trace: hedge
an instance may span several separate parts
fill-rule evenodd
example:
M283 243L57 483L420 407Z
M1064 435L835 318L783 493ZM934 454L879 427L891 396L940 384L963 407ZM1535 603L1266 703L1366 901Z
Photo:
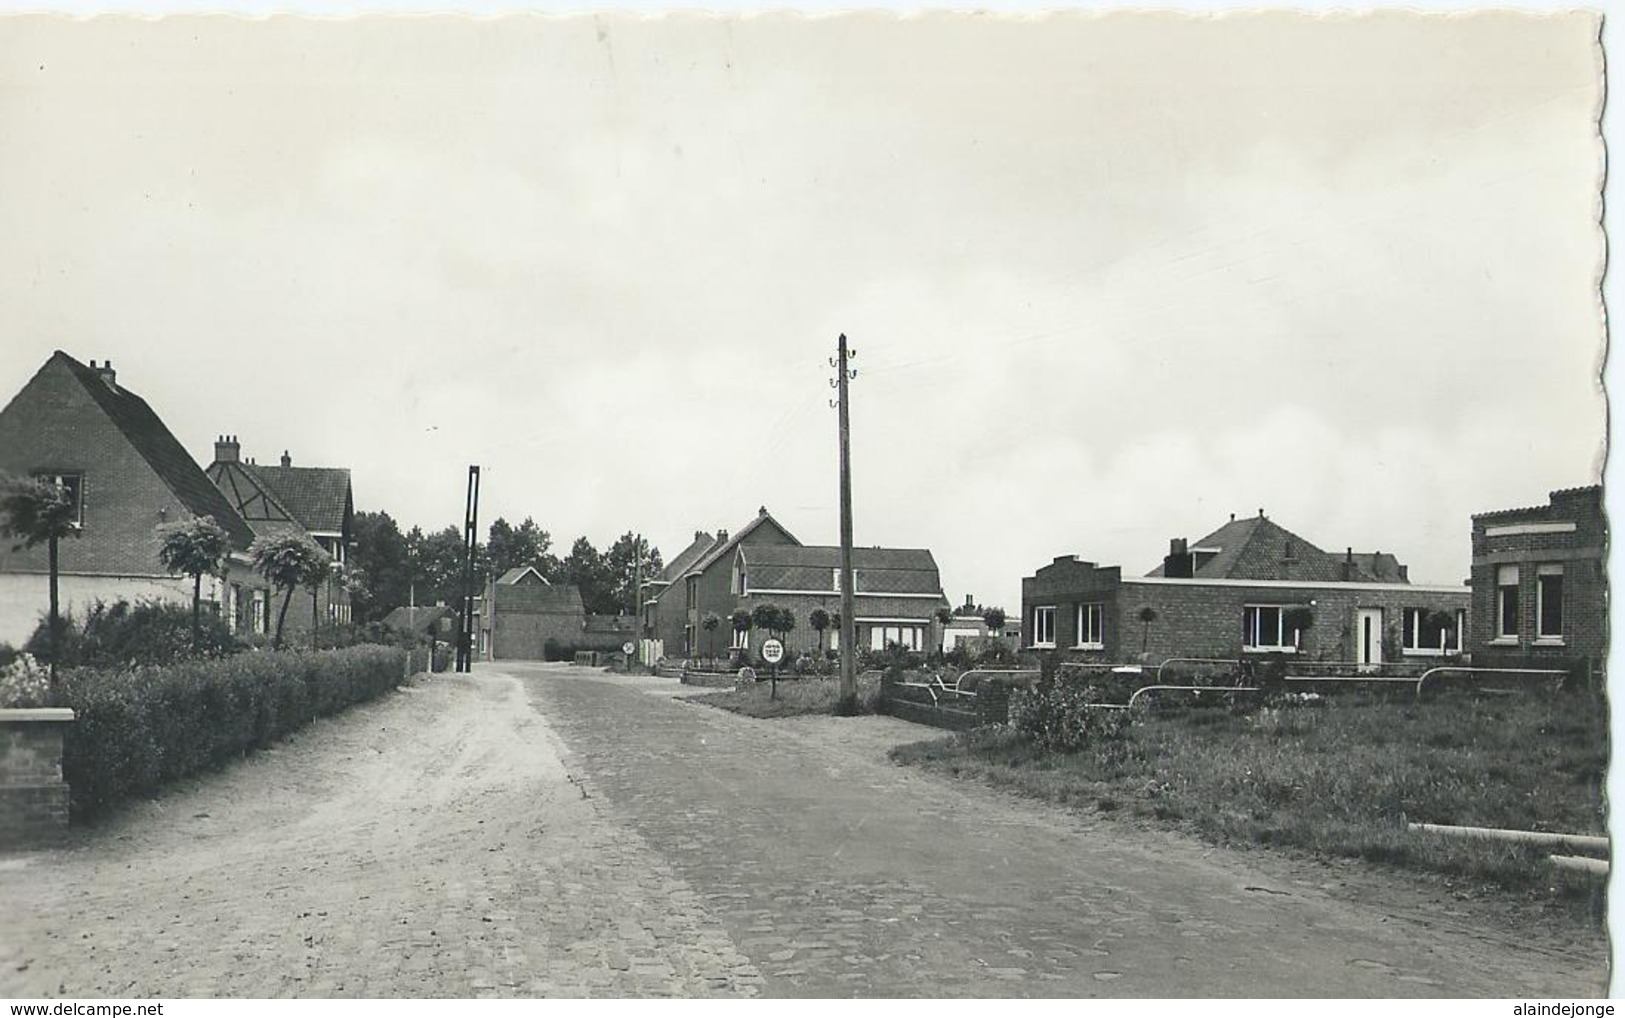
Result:
M407 663L405 650L378 646L360 646L330 651L259 652L125 672L78 670L62 674L62 702L78 715L65 737L63 767L75 816L95 815L130 797L147 794L176 779L221 766L256 749L264 748L321 716L333 714L395 688L403 679Z

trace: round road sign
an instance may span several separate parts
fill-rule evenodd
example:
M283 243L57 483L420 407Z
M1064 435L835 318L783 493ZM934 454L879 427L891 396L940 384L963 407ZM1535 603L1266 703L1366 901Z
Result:
M624 653L630 655L637 649L633 642L627 641L629 642L624 643L622 649Z
M762 658L771 664L776 664L783 660L785 653L784 645L777 639L769 639L762 645Z

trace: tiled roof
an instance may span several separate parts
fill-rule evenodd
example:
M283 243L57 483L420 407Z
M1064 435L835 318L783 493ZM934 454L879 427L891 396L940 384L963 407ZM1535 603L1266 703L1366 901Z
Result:
M517 585L521 577L533 572L542 585L548 585L549 583L534 566L517 566L506 571L495 583L505 585Z
M748 568L750 589L828 591L834 587L833 573L840 566L840 548L835 546L746 545L740 552ZM941 594L938 568L929 550L859 547L853 549L853 567L857 577L856 591L864 593L902 593Z
M1344 580L1344 574L1338 559L1263 516L1233 520L1189 546L1192 553L1215 548L1217 553L1200 562L1194 571L1197 578L1267 580L1286 579L1334 582ZM1164 575L1163 566L1159 566L1146 575L1156 577Z
M242 464L247 471L264 485L294 516L307 530L343 534L352 511L350 471L344 468L277 466Z
M126 388L106 383L98 372L59 350L51 358L68 368L98 406L188 510L198 517L212 517L228 534L235 549L245 550L254 539L254 533L144 400Z
M693 565L688 569L687 573L701 572L732 551L746 537L760 527L770 522L799 546L800 542L763 507L757 516L724 541L718 542Z
M1373 582L1395 583L1408 582L1406 569L1393 554L1381 552L1371 553L1352 553L1357 573L1355 579Z
M697 531L691 544L670 561L660 573L658 579L668 583L673 582L688 572L690 568L709 552L718 543L715 535Z
M455 612L448 606L423 606L413 607L403 606L392 610L383 620L384 627L404 631L424 632L441 619L454 616Z

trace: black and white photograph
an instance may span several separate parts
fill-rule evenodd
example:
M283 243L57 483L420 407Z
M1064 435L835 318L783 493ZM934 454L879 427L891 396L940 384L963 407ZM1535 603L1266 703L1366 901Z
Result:
M1601 10L1150 11L635 11L127 16L0 12L0 997L17 1003L520 998L1484 999L1546 1006L1610 993L1605 28Z

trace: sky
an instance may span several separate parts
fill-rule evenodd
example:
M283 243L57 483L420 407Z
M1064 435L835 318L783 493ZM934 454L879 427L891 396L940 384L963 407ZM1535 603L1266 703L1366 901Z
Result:
M857 350L850 396L856 543L932 549L949 600L1018 606L1020 578L1064 553L1144 573L1168 548L1259 510L1323 549L1395 552L1419 582L1459 583L1468 575L1471 513L1544 502L1548 491L1599 480L1606 417L1601 390L1601 57L1593 15L1322 18L1287 16L574 18L479 20L6 19L0 31L0 391L9 397L58 347L85 361L107 358L205 466L216 434L238 434L246 457L352 468L357 506L428 528L461 523L467 465L482 465L481 519L535 517L560 547L639 530L670 558L700 529L738 529L764 505L806 544L838 540L833 351L842 332Z

